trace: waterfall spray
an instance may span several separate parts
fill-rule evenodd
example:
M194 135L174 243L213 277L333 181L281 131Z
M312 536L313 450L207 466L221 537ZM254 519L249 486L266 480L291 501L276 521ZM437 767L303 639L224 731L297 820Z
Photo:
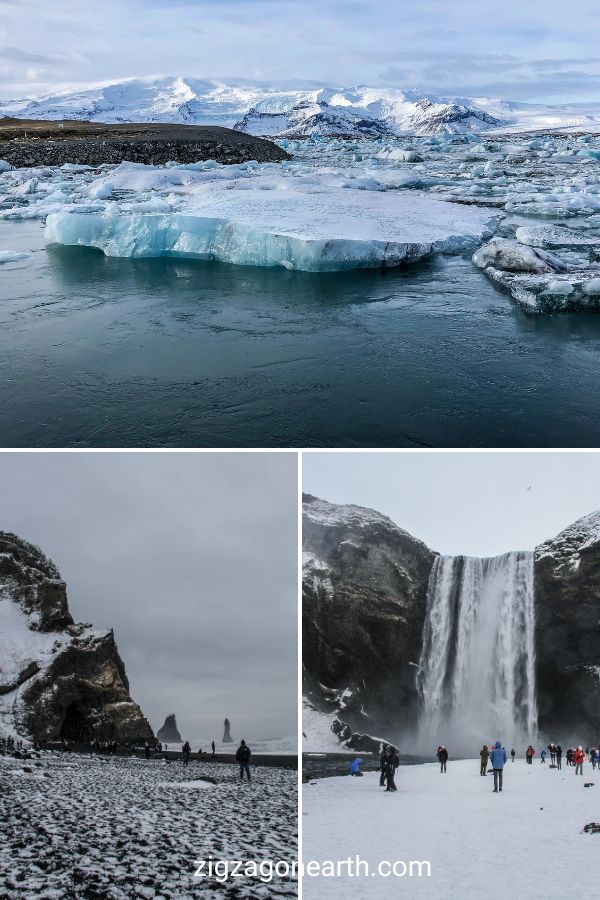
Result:
M440 741L452 747L455 753L474 754L482 744L499 739L506 745L520 745L537 737L534 649L533 553L513 552L496 557L484 558L438 556L434 564L429 581L426 619L418 679L421 707L418 744L428 754Z

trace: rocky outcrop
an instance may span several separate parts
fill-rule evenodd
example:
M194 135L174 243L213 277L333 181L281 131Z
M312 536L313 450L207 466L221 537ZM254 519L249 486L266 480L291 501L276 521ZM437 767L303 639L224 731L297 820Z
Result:
M96 166L103 164L118 164L124 161L154 165L175 161L185 164L208 160L214 160L223 164L236 164L253 160L262 161L282 161L290 158L286 151L270 141L231 129L211 126L177 125L158 123L147 124L125 123L112 125L82 121L73 122L68 120L55 121L2 118L0 122L0 158L16 167L59 166L66 163Z
M164 743L182 743L182 738L178 729L175 714L168 714L163 725L157 732L157 739Z
M36 547L9 533L0 532L0 733L48 739L90 740L95 739L148 740L154 736L139 706L132 701L124 665L119 655L112 631L105 632L74 622L68 608L66 585L54 564Z
M357 506L338 506L305 494L303 505L303 653L305 694L316 708L333 714L351 735L383 735L414 723L417 712L416 669L420 655L429 576L436 554L385 516Z
M539 728L552 739L556 736L595 742L600 734L600 511L581 519L535 550L534 577L534 590L536 617L536 664Z
M224 732L222 740L223 743L228 743L233 741L230 731L230 723L227 717L224 721Z

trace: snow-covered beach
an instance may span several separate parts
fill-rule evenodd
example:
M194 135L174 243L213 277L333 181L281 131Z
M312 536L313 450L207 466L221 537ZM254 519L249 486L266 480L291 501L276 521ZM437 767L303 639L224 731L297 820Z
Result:
M492 776L479 776L479 759L451 761L444 776L438 764L400 767L396 774L397 793L387 793L379 785L379 772L366 772L363 778L341 777L322 779L303 786L303 862L361 858L369 864L369 877L303 877L303 896L308 900L362 896L378 900L392 896L423 900L477 900L489 896L512 896L537 900L553 896L565 900L596 895L600 871L599 835L582 832L586 824L599 821L600 773L585 763L583 777L575 775L575 769L564 765L560 772L537 761L529 767L523 758L505 767L504 791L494 795ZM432 875L396 877L373 874L381 861L430 861Z
M192 760L188 767L174 761L44 752L27 760L0 755L0 815L7 831L0 850L0 896L8 898L104 898L118 900L140 897L173 900L194 897L296 897L298 884L292 879L276 879L267 883L256 879L232 878L228 883L194 877L198 860L293 861L297 855L297 773L290 769L251 766L252 782L240 783L237 767L219 762Z

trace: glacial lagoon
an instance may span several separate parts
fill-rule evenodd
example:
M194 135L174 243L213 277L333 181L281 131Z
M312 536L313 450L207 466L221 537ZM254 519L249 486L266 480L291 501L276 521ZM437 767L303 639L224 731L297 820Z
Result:
M181 196L152 188L132 194L104 187L115 172L54 170L2 173L5 194L0 212L0 343L0 433L3 446L207 446L363 446L367 447L598 446L600 429L600 317L592 309L533 316L471 262L474 248L457 247L454 255L436 254L406 267L310 272L172 257L109 256L95 248L46 244L45 215L97 204L102 215L109 204L145 215L153 204L181 203ZM289 177L316 176L363 191L420 191L505 216L497 232L512 241L518 225L553 224L595 239L600 198L598 138L539 138L519 143L480 138L411 140L400 144L417 148L421 161L409 162L392 147L371 142L292 147L296 160L287 164ZM580 246L552 249L564 261L563 282L583 268L591 280L595 274L594 247Z

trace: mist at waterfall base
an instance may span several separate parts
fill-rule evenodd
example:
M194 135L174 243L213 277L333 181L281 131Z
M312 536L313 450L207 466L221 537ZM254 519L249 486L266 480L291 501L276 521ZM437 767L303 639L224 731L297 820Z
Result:
M448 747L452 756L476 756L481 746L500 740L509 752L513 746L520 753L531 742L537 747L537 717L535 676L533 576L533 552L512 552L495 557L484 558L439 556L434 563L429 582L422 652L417 673L420 709L418 726L411 742L413 751L430 757L440 743Z

